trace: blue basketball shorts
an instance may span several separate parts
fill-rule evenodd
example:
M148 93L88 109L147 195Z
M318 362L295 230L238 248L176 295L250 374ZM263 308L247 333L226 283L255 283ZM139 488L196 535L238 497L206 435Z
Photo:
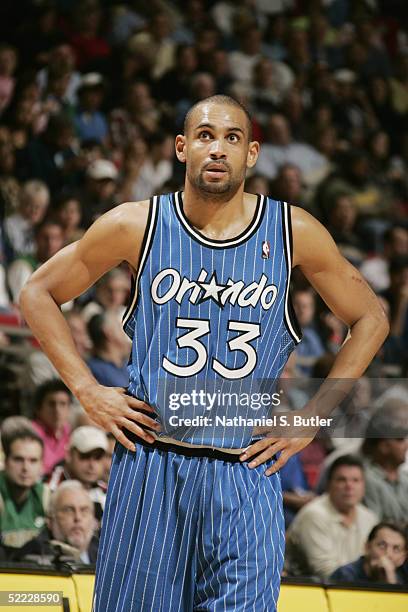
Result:
M251 470L245 463L218 456L190 456L137 443L137 453L132 453L117 442L112 465L97 562L93 608L94 612L274 612L277 606L284 555L285 536L280 477L278 473L266 478L264 472L274 459Z

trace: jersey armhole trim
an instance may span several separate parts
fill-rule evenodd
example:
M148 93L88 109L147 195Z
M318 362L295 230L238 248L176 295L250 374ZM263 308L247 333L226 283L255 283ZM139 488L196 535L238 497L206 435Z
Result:
M296 316L291 297L290 290L291 275L292 269L293 243L290 205L289 203L281 201L282 221L284 249L287 270L287 280L285 294L285 321L287 328L295 343L300 344L302 337L302 331Z
M138 298L139 282L149 255L155 232L157 221L159 200L159 196L153 196L150 200L148 217L140 252L139 264L136 277L132 277L130 296L128 306L122 318L122 324L125 331L126 325L131 317L136 307Z

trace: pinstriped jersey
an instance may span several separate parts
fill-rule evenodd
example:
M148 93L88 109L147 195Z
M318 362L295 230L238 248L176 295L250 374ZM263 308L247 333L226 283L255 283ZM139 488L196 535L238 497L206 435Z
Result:
M191 225L183 210L183 193L178 193L152 197L138 272L132 288L132 298L124 317L124 329L132 340L132 349L128 367L130 382L128 392L154 407L162 426L161 435L168 435L186 442L232 448L245 446L252 439L254 427L270 415L277 398L271 391L295 345L301 340L301 334L290 302L289 291L292 252L289 204L258 195L254 216L249 226L237 237L223 241L209 239ZM265 386L265 380L273 383Z

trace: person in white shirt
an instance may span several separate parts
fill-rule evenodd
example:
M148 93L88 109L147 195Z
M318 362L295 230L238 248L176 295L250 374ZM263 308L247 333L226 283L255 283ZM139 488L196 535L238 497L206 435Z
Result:
M353 561L363 553L366 540L371 529L378 521L376 514L361 504L365 488L364 468L360 459L351 455L344 455L333 462L328 473L327 493L317 497L299 511L287 532L287 569L290 574L313 575L327 577L337 568Z
M289 123L285 116L278 113L271 115L266 127L266 140L263 145L257 163L257 172L270 180L275 178L278 173L279 167L286 163L290 163L299 167L302 173L303 179L306 184L314 181L316 174L327 166L327 160L315 149L307 143L299 142L293 140Z

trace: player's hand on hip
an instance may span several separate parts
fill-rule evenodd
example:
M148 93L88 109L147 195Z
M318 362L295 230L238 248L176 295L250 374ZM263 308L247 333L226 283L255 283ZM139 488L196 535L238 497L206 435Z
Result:
M305 448L314 438L320 427L308 424L309 411L304 409L285 414L285 418L278 422L282 423L272 428L262 427L256 428L255 433L264 433L265 437L246 448L240 456L240 461L249 461L248 466L250 469L257 467L274 457L278 452L280 453L274 464L265 471L265 475L269 476L275 473L283 467L291 456ZM301 426L295 424L294 415L300 415L303 417Z
M160 424L143 412L155 413L154 409L144 402L126 394L125 389L117 387L107 387L100 385L92 385L81 391L78 399L91 419L99 426L105 430L111 432L124 447L131 451L135 451L135 444L124 435L123 429L127 429L151 444L156 438L142 426L148 426L155 431L160 431Z
M313 440L314 436L309 438L280 438L267 436L263 439L256 442L246 449L240 456L240 461L249 461L248 466L251 469L255 468L269 460L278 452L281 453L272 466L265 471L265 476L270 476L280 470L286 463L290 457L304 448ZM258 456L251 460L256 453L260 453Z

